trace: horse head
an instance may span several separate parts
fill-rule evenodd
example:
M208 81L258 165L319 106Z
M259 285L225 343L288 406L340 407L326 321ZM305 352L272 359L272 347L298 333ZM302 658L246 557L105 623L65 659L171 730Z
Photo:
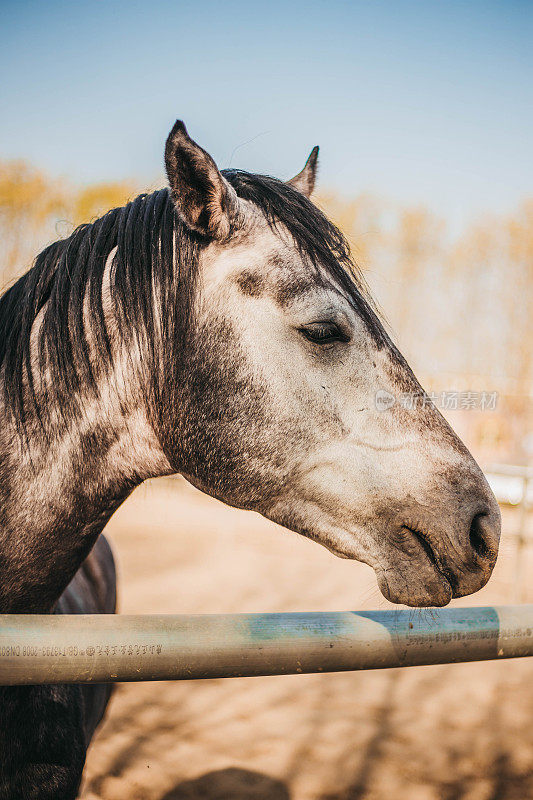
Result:
M252 510L320 543L339 556L363 561L374 568L381 591L389 600L415 606L440 605L480 589L489 580L497 555L500 526L499 507L476 461L422 389L408 364L391 340L352 261L344 237L309 198L314 187L318 148L313 150L303 170L289 182L233 170L219 171L212 158L189 137L183 123L177 122L166 143L166 166L174 205L183 224L200 243L191 328L184 347L179 408L160 429L161 442L174 468L200 489L234 506ZM413 397L412 403L393 402L400 395Z

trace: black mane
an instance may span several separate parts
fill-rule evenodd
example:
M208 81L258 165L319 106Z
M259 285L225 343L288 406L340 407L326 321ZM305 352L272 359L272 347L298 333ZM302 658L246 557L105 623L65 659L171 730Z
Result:
M186 322L188 303L193 288L199 243L184 228L177 216L168 190L164 189L149 195L141 195L123 207L114 209L93 223L80 226L66 239L54 243L37 256L34 266L0 298L0 364L2 369L4 399L22 432L32 410L43 423L51 403L59 410L66 423L80 412L80 395L97 394L98 379L102 372L112 369L110 339L105 323L102 290L106 263L113 249L117 248L112 267L111 284L121 336L137 343L144 355L143 372L153 377L145 385L146 392L158 392L160 384L155 366L161 362L162 348L177 347ZM40 370L48 369L51 378L46 396L38 401L31 376L32 326L44 307L37 343L37 365ZM98 354L96 359L89 349L87 318L90 326L91 341ZM28 375L29 391L25 389L24 375Z
M93 223L80 226L67 238L50 245L37 256L33 267L0 297L0 364L5 402L22 434L30 417L36 416L46 430L49 407L57 410L65 423L79 416L84 399L98 393L98 378L113 368L109 333L106 328L102 296L102 287L107 260L115 247L110 284L122 337L136 344L142 354L142 383L151 407L168 401L169 384L177 379L176 372L190 317L199 253L206 243L199 234L189 231L180 220L167 188L148 195L141 195L123 207L114 209ZM347 242L337 227L301 193L277 179L229 169L222 173L240 196L258 206L272 228L286 227L301 252L317 270L326 269L346 291L377 337L381 329L371 305L362 276L353 264ZM44 397L38 397L32 381L32 325L44 308L36 346L37 369L48 371L51 378ZM98 357L89 346L88 331Z

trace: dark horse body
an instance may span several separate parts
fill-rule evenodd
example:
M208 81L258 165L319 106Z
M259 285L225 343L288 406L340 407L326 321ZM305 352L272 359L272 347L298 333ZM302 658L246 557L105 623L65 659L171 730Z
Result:
M344 556L373 566L382 592L390 600L416 606L440 605L481 588L489 578L496 559L499 534L498 506L477 464L426 396L374 311L342 235L308 199L314 184L317 150L312 153L303 171L288 183L239 171L219 171L210 156L191 140L180 122L168 138L165 156L170 189L139 198L41 252L33 268L0 298L0 613L47 613L114 612L115 580L111 554L100 534L110 516L137 484L150 477L179 472L200 489L236 507L252 509ZM87 744L108 700L106 687L57 687L2 688L0 704L0 798L74 798L78 790ZM411 393L420 403L380 410L375 401L378 393Z
M67 685L36 687L31 686L0 688L0 798L62 798L76 796L85 759L86 750L97 726L103 717L113 686L112 684L89 684L81 686ZM54 610L55 614L81 614L116 613L116 578L112 552L104 536L100 536L91 552L61 595Z

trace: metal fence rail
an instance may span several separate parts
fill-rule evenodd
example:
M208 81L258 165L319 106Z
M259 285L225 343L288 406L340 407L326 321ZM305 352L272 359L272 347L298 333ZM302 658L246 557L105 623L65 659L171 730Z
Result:
M69 616L0 615L0 685L6 685L215 678L356 670L533 656L533 605L525 606L459 608L427 611L405 610L322 613L211 615L176 616L76 615Z

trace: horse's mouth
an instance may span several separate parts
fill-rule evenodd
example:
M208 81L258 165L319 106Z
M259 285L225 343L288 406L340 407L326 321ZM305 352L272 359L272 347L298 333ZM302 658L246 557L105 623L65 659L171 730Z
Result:
M458 582L456 577L450 569L445 564L432 543L429 536L425 532L410 525L402 526L417 539L429 561L433 568L439 575L449 586L454 597L458 589Z

